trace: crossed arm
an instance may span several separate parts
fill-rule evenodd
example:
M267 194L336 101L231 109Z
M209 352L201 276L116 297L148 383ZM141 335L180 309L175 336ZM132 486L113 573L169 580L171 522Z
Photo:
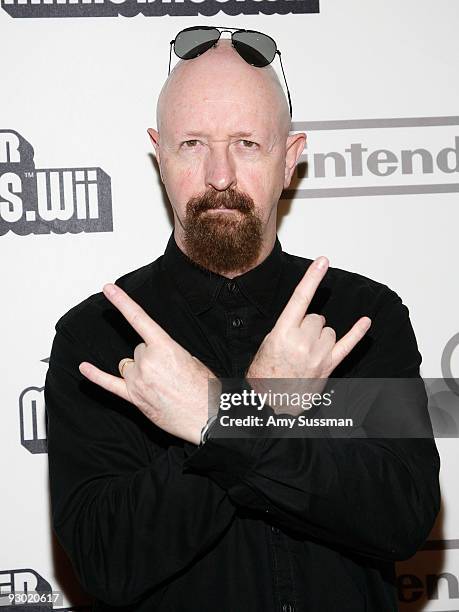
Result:
M134 359L123 358L119 364L122 377L116 377L87 362L80 363L80 372L94 383L132 403L160 428L187 441L199 443L199 434L208 417L208 378L216 378L208 368L177 343L120 288L112 284L108 284L104 286L104 295L116 307L144 341L137 346L134 352ZM328 268L328 259L319 256L309 267L284 308L271 332L264 339L247 373L247 378L293 378L326 380L331 373L362 338L370 326L371 320L367 317L361 317L337 343L335 331L331 327L325 326L324 316L316 314L307 314L307 310L318 287Z

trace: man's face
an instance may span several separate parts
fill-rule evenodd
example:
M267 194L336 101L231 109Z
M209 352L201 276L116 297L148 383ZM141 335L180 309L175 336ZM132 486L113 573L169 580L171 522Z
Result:
M286 134L279 121L278 101L266 76L247 64L232 51L219 58L223 65L211 57L212 50L202 56L200 64L189 64L167 93L167 102L162 111L160 134L153 130L149 131L155 145L163 182L174 211L175 223L181 230L179 235L186 252L193 260L207 268L222 274L250 268L258 260L267 236L275 234L277 204L286 181L290 182L291 175L286 170ZM292 154L297 159L296 149L304 148L304 141L297 146Z

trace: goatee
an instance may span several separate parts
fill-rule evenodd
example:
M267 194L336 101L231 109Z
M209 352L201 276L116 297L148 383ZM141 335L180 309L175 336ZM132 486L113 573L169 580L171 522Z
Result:
M187 254L196 264L219 274L224 274L239 271L243 271L253 266L261 252L263 232L262 221L256 212L252 198L244 193L231 188L221 192L212 189L199 196L193 198L187 203L184 224L184 244ZM232 211L213 212L222 207Z

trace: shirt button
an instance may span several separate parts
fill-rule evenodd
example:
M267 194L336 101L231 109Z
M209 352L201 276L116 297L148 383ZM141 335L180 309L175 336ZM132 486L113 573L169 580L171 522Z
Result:
M274 534L278 534L279 533L279 529L276 527L275 526L271 526L271 530Z
M237 290L237 286L235 282L233 281L228 281L226 284L227 291L230 293L235 293Z
M238 328L242 326L243 322L241 318L237 317L235 317L232 321L232 325L234 328Z

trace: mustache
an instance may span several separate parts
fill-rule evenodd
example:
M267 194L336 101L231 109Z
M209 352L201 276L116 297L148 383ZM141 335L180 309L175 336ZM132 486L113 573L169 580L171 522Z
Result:
M193 214L197 215L208 210L217 209L223 207L229 209L236 209L248 213L253 211L254 207L254 203L251 197L244 193L233 189L229 189L222 192L214 191L208 191L202 195L191 199L188 203L187 207Z

